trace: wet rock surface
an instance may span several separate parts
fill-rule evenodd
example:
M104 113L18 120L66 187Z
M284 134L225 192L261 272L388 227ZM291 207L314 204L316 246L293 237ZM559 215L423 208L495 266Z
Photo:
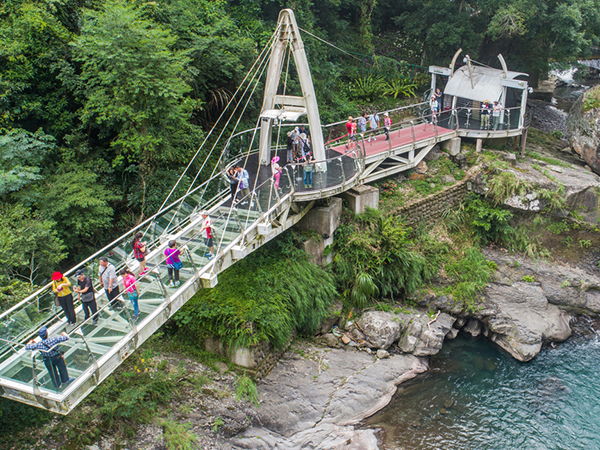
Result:
M579 154L592 169L595 173L600 173L600 107L596 106L590 109L588 105L589 101L600 96L600 85L585 92L575 103L569 112L568 121L568 129L570 142L575 152Z

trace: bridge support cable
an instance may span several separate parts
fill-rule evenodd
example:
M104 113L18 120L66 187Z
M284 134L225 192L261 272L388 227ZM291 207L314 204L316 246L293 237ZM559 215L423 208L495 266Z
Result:
M190 168L208 140L223 118L231 105L235 101L238 94L248 79L249 75L254 73L244 92L241 97L237 102L233 112L223 128L225 130L232 116L235 112L242 101L252 81L258 72L255 68L258 64L259 68L263 64L272 47L272 43L277 35L279 27L279 25L269 39L261 52L242 81L241 81L234 94L228 102L215 123L211 128L208 134L184 170L167 196L157 212L161 212L185 175ZM199 172L200 173L210 158L210 153L203 163ZM193 186L193 182L186 193L190 191ZM211 148L211 154L216 146L216 144ZM218 142L223 132L223 130L217 141Z

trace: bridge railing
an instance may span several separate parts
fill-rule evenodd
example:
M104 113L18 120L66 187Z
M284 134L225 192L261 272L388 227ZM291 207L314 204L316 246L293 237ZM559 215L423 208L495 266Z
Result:
M179 272L181 284L177 286L168 286L169 275L164 250L167 246L167 239L162 239L162 243L147 256L147 266L150 270L144 275L139 276L135 283L139 297L139 317L136 318L126 290L122 289L120 293L111 303L121 302L124 308L112 308L102 290L96 295L99 306L98 314L80 322L74 329L68 329L60 317L45 322L53 336L65 330L71 339L62 344L65 359L70 375L77 378L74 382L58 390L54 386L38 352L20 352L23 344L15 343L10 351L6 352L0 373L1 378L13 381L13 389L38 395L42 390L60 395L66 395L75 390L81 388L89 376L78 379L84 373L98 372L98 368L109 363L110 358L117 351L127 354L128 348L119 343L133 332L136 336L140 330L149 324L175 300L180 289L187 290L190 282L205 273L214 270L214 266L232 247L243 242L244 234L257 226L257 222L264 222L282 200L293 191L293 184L287 172L284 168L279 190L275 188L275 180L269 179L258 185L248 196L239 198L236 207L224 206L227 201L227 191L210 212L212 222L215 257L209 258L205 234L201 229L203 221L199 213L192 213L185 228L175 231L169 238L177 241L183 266ZM96 375L95 384L100 381Z
M204 209L209 209L219 202L222 197L227 195L227 191L222 186L220 173L195 188L186 195L170 204L162 211L144 221L79 264L64 273L74 287L78 284L73 275L76 270L82 269L92 280L97 291L98 289L98 258L103 255L118 269L128 264L132 270L136 270L138 263L131 258L131 241L138 231L146 232L144 238L150 251L160 244L160 237L183 227L189 220L189 215L200 206ZM65 318L62 310L57 304L50 282L0 315L0 362L5 359L7 351L16 348L17 343L36 335L37 330L44 324Z

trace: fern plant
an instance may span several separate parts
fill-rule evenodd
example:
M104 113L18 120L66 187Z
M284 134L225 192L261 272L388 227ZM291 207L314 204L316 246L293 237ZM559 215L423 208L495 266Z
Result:
M384 80L381 76L368 76L355 79L355 80L350 83L349 89L352 96L365 101L371 101L382 96L386 88L386 84Z
M417 85L413 83L409 80L404 78L398 78L388 82L385 89L384 94L393 96L395 100L398 96L402 97L417 97L415 92Z

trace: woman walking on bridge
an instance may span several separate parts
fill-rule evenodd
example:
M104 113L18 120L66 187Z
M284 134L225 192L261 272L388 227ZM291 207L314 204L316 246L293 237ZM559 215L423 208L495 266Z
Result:
M279 186L281 174L282 169L278 163L280 159L279 155L274 157L272 158L271 163L271 168L273 177L275 182L274 183L275 189L278 190L281 188Z
M141 242L141 238L143 237L143 232L137 232L134 237L131 246L132 244L135 259L139 262L139 274L141 275L145 274L147 270L146 267L146 259L145 255L147 250L145 242Z

